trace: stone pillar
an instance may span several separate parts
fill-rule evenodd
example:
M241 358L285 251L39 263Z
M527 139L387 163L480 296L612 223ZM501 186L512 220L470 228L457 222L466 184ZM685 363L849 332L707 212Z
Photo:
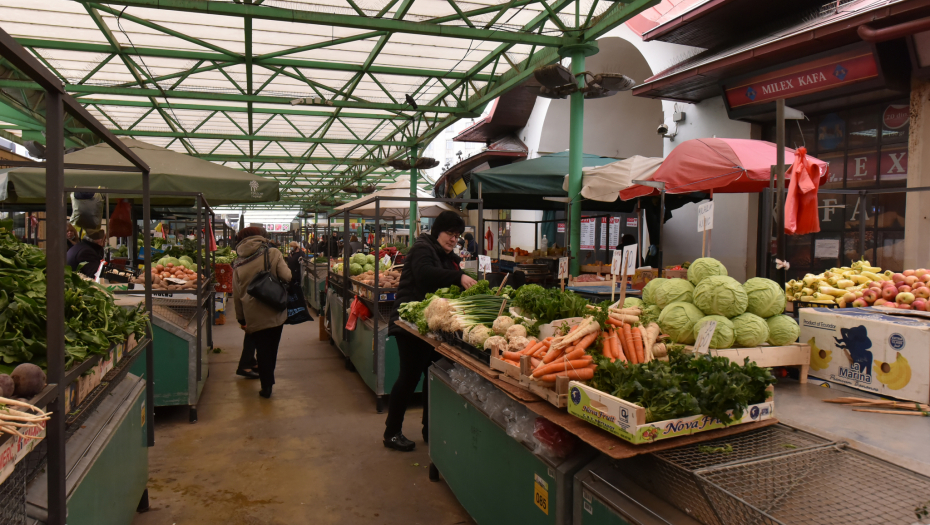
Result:
M910 100L910 110L907 184L909 188L930 186L930 81L914 78L912 82L912 88ZM896 271L920 268L930 266L930 197L930 191L908 193L906 200L904 268L892 268Z

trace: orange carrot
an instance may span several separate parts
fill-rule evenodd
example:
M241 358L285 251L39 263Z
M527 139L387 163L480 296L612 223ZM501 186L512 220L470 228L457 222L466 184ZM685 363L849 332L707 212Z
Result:
M541 348L547 344L547 342L551 341L551 338L548 338L545 340L532 343L520 353L526 355L532 355Z
M639 363L638 357L632 339L631 331L627 331L630 329L630 325L623 324L625 325L617 331L619 332L628 358L631 363Z
M504 360L510 360L519 361L522 354L521 352L516 352L504 351L502 353Z
M557 359L560 361L570 361L578 359L584 357L585 353L584 349L580 349L574 348L576 349L567 349L571 352L567 351L561 358Z
M519 366L519 362L505 359L504 361L509 364L517 366Z
M645 354L642 336L641 332L637 329L635 330L631 330L632 337L639 361L643 363L645 362Z
M541 377L540 380L544 382L555 382L557 377L561 376L566 377L572 380L584 381L592 379L594 375L595 367L588 367L579 369L550 374Z
M532 369L534 369L538 367L542 364L540 360L535 358L530 357L530 364Z
M623 326L623 323L620 321L612 318L608 318L606 322L614 326L621 327Z
M625 354L620 348L620 343L621 339L619 334L615 328L615 334L617 338L614 343L615 345L616 358L624 362L630 362Z
M543 365L535 369L533 373L533 377L540 377L547 374L578 368L582 368L587 366L592 362L587 359L577 359L579 360L567 361L562 361Z
M634 353L636 357L636 363L643 363L644 356L639 350L635 344L635 340L633 335L632 326L627 324L625 324L623 328L624 336L625 339L630 346Z
M606 335L605 342L604 346L607 351L604 355L609 358L614 359L618 357L618 338L615 330L612 328L606 331Z
M599 331L595 331L581 339L575 346L575 349L585 349L593 343L599 335Z
M579 324L576 325L570 328L569 333L571 333L577 330L581 325Z
M554 349L550 347L548 351L543 358L543 363L549 363L554 361L566 351L568 351L570 347L568 348L558 348Z

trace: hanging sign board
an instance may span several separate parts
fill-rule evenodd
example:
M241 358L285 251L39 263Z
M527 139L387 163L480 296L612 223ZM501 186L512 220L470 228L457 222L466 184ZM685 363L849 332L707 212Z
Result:
M595 218L582 218L580 221L580 250L594 250L595 232Z
M621 217L610 217L609 236L608 247L614 247L619 244L620 234L620 229Z
M491 273L491 260L490 256L484 255L478 255L478 271L484 273Z
M557 232L560 233L565 233L565 223L558 223L557 226Z
M627 218L626 221L626 226L629 228L637 228L638 226L638 222L637 218Z
M559 258L558 279L563 279L568 278L569 272L569 257L563 257Z
M600 250L607 250L607 242L608 234L607 236L608 226L607 217L601 217L600 238Z
M714 201L700 204L698 207L698 232L701 232L713 229L713 221Z

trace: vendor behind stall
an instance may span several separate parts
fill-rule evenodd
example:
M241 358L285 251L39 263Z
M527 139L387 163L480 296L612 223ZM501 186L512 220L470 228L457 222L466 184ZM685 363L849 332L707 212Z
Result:
M433 293L442 288L455 285L468 289L477 282L463 273L459 267L461 259L452 252L465 228L465 222L455 211L445 211L436 218L430 233L421 234L407 255L391 313L389 331L397 340L400 360L400 372L390 394L388 415L383 440L384 446L401 451L412 451L416 444L404 436L402 430L405 411L418 383L436 357L436 353L431 345L395 324L399 317L398 310L401 304L413 301L423 301L427 293ZM423 433L424 443L428 440L427 380L423 379Z
M107 236L105 230L97 230L85 234L82 240L74 245L68 250L66 258L67 263L72 269L92 278L95 276L104 257L104 251L103 247L106 241ZM81 263L85 263L83 267L78 268Z

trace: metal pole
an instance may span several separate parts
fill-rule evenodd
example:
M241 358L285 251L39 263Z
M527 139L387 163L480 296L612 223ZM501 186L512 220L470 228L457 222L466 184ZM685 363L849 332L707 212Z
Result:
M479 182L478 195L479 202L478 213L478 231L475 239L479 238L483 239L478 242L479 249L476 255L476 261L478 254L484 254L484 247L486 242L484 229L483 206L483 199L482 182Z
M664 228L665 202L666 192L663 187L660 194L660 205L659 228L659 240L657 258L658 263L657 266L658 274L660 277L663 266L664 254Z
M579 197L582 186L584 105L584 93L577 91L570 95L569 166L569 184L568 195L574 205ZM577 277L580 272L580 229L581 207L576 205L571 207L571 215L567 221L567 230L570 230L570 252L573 257L570 261L570 274ZM585 71L585 53L580 49L571 53L571 73L579 76L575 78L579 83L579 88L583 86L583 77L579 75Z
M350 263L348 254L349 248L349 226L350 222L348 209L344 213L344 228L343 237L344 245L342 254L343 258L343 318L347 320L346 313L349 307L349 293L351 285L350 274ZM348 340L348 331L343 328L342 333L344 342Z
M643 211L641 208L641 203L640 199L637 199L635 212L637 224L637 250L638 256L637 267L641 266L644 259L644 250L645 246L643 240L643 222L642 217Z
M198 381L202 381L202 339L204 304L204 300L205 292L202 296L202 288L204 284L204 279L202 279L203 257L203 240L202 229L204 223L202 219L202 196L198 196L196 200L197 209L195 237L197 246L197 263L198 267L197 278L197 290L195 295L197 304L196 349L196 372Z
M785 157L784 153L785 141L785 99L778 99L776 102L776 141L777 155L776 159L777 167L777 211L776 215L777 225L777 255L778 259L785 260L784 207L785 201ZM787 273L784 269L776 272L776 280L781 286L785 285Z
M867 195L865 190L859 190L859 236L860 258L865 257L866 253L866 224L867 216L866 211Z
M48 502L48 525L62 525L66 524L67 510L65 436L65 424L64 397L68 385L64 385L65 369L64 313L65 305L64 281L65 258L61 256L65 237L64 168L64 125L62 93L49 90L46 94L46 128L47 164L46 171L47 233L47 287L46 291L47 313L47 383L56 385L56 395L47 408L52 414L46 428L48 443L48 475L47 480Z
M417 195L417 181L418 171L415 166L417 158L417 147L413 146L410 150L410 160L411 164L410 177L410 185L409 194L411 198L410 205L410 232L408 245L412 247L415 242L415 233L416 229L414 224L419 224L418 213L418 208L416 199Z
M372 314L373 322L373 349L374 353L373 366L373 372L376 376L376 383L380 382L378 376L379 362L381 358L380 338L378 334L379 328L380 306L380 289L379 285L380 265L380 261L377 247L380 246L380 233L379 229L380 219L380 200L375 200L375 230L374 234L375 244L374 251L375 255L374 276L373 310ZM378 394L376 389L376 396Z
M145 309L151 320L153 317L152 280L151 269L152 263L151 212L150 173L146 170L142 175L143 243L145 287ZM146 420L148 444L151 447L155 445L154 422L154 342L151 336L146 349Z

